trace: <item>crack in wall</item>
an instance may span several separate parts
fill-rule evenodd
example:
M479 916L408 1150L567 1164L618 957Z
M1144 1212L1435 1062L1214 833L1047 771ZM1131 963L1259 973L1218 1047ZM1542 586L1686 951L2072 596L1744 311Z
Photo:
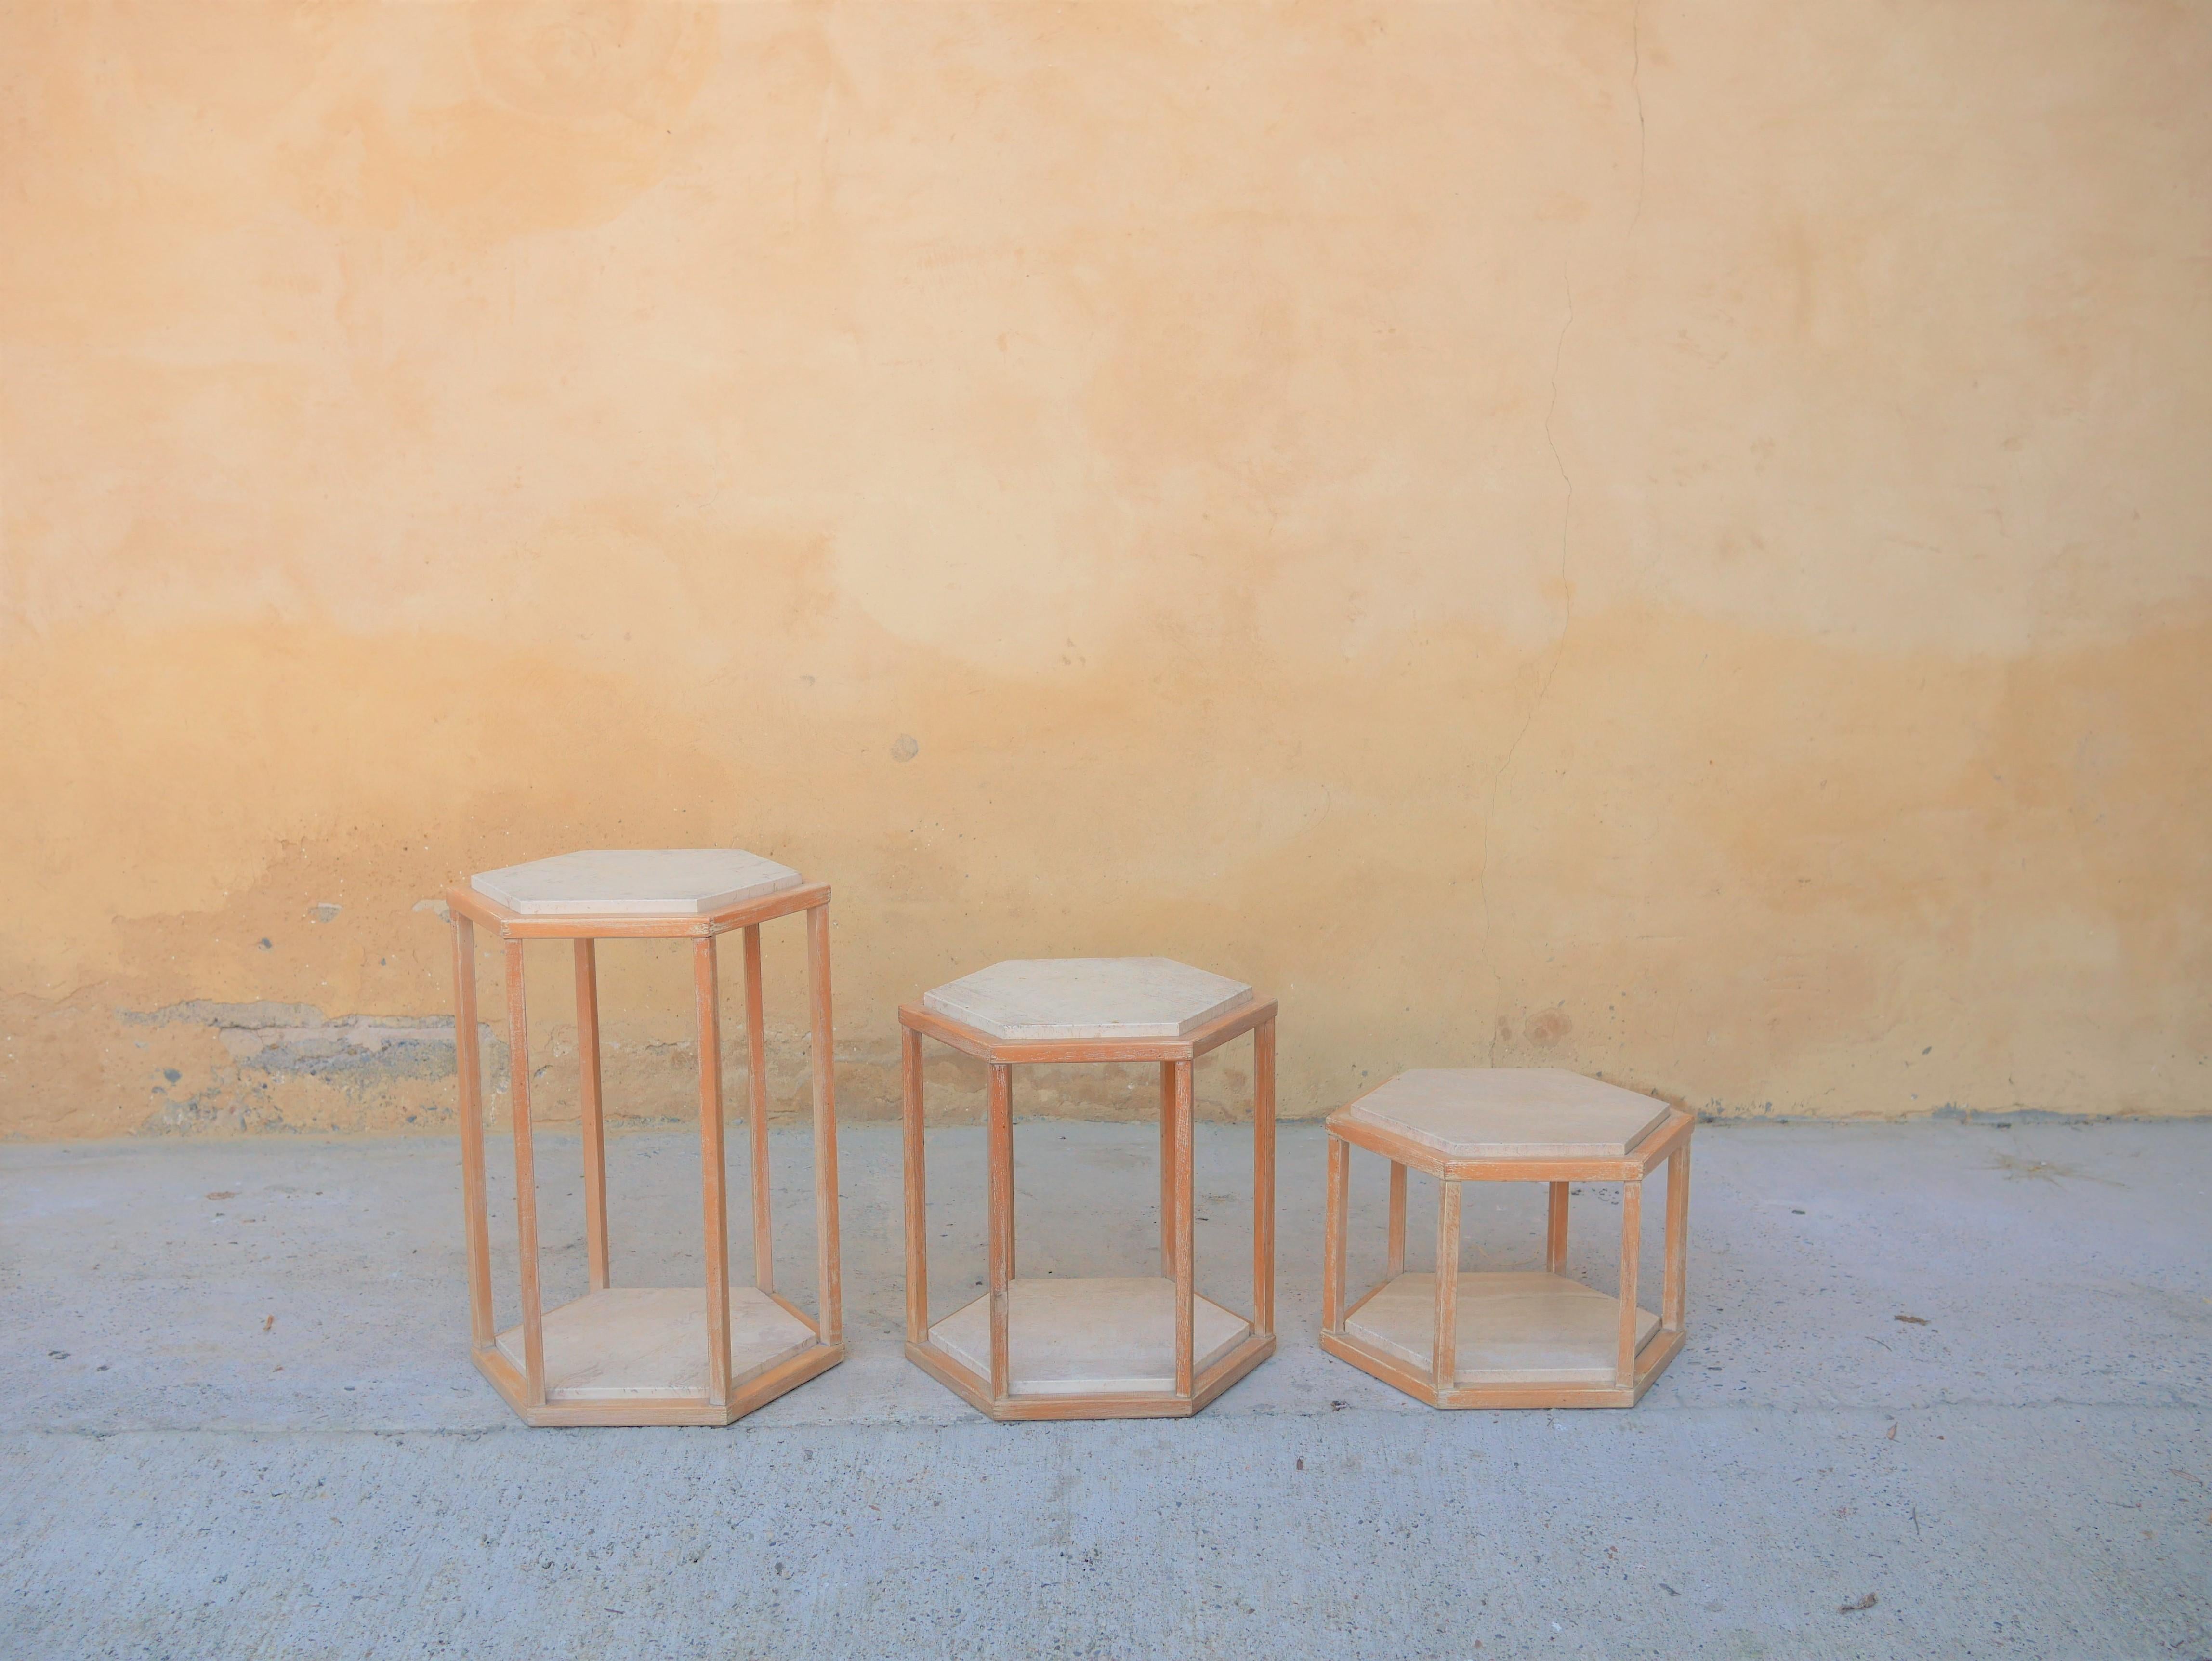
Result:
M1500 1015L1496 1008L1504 984L1491 954L1491 912L1488 892L1491 838L1502 782L1548 695L1564 652L1573 617L1572 588L1569 575L1569 551L1575 487L1559 447L1554 429L1565 344L1575 317L1571 276L1564 279L1566 313L1557 338L1544 423L1545 436L1565 490L1559 532L1558 575L1562 593L1563 615L1549 663L1528 715L1491 776L1479 848L1478 900L1481 914L1480 959L1492 983L1493 1019L1486 1048L1487 1063L1495 1066ZM1638 127L1638 163L1634 204L1624 244L1632 240L1639 225L1647 189L1648 128L1641 82L1641 0L1631 0L1631 86Z
M1479 900L1482 913L1481 958L1492 980L1493 1019L1486 1054L1487 1065L1495 1065L1498 1030L1495 1005L1502 991L1502 981L1490 954L1491 912L1488 897L1489 849L1500 786L1549 693L1560 661L1573 616L1572 591L1568 571L1569 543L1575 488L1557 443L1553 429L1565 343L1575 317L1571 277L1565 279L1566 314L1556 341L1544 426L1545 437L1565 489L1559 544L1558 575L1562 592L1563 616L1549 663L1528 713L1491 778L1480 847Z
M1647 137L1644 106L1641 89L1640 3L1632 6L1632 84L1638 129L1638 177L1635 199L1632 219L1625 240L1632 240L1639 223L1644 201L1647 143Z

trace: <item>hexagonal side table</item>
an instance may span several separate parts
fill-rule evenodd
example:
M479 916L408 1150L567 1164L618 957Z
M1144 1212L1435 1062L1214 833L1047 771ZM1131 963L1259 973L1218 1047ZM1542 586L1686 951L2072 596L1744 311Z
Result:
M1649 1097L1557 1069L1457 1069L1403 1073L1328 1117L1322 1348L1436 1408L1632 1407L1683 1345L1690 1146L1694 1117ZM1462 1273L1458 1267L1461 1182L1548 1182L1550 1188L1545 1272ZM1354 1146L1390 1160L1386 1281L1354 1305L1346 1308L1349 1171ZM1565 1275L1570 1183L1620 1183L1623 1210L1619 1296L1613 1299ZM1662 1311L1656 1315L1638 1305L1642 1181L1663 1163L1668 1171ZM1406 1272L1407 1172L1410 1166L1441 1179L1436 1274Z
M532 1426L726 1425L842 1360L829 928L830 886L738 849L580 852L485 873L446 893L454 933L456 1038L473 1361L517 1414ZM694 940L706 1282L702 1287L617 1287L611 1285L597 999L596 941L662 937ZM574 951L589 1292L550 1311L541 1307L523 945L531 940L572 940ZM803 910L806 918L811 1034L818 1317L811 1317L773 1289L760 925ZM492 928L505 944L522 1321L507 1332L494 1333L475 972L475 928ZM720 1068L718 936L742 930L748 1038L755 1287L731 1288Z
M1162 958L1007 961L951 983L902 1008L908 1356L986 1415L1000 1421L1186 1416L1197 1412L1273 1353L1274 1001L1255 996L1249 987ZM1013 1206L1012 1071L1021 1063L1154 1062L1161 1067L1161 1274L1157 1277L1017 1277ZM927 1286L922 1056L926 1036L988 1063L988 1289L984 1296L932 1324ZM1255 1040L1253 1311L1249 1320L1195 1293L1193 1199L1194 1072L1196 1058L1249 1031Z

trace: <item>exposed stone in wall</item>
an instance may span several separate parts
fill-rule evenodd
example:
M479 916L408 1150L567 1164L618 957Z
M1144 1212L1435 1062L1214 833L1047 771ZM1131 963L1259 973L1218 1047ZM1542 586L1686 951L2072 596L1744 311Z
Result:
M455 1049L452 1019L429 1016L328 1018L309 1006L268 1001L232 1004L192 1000L142 1014L120 1011L125 1025L212 1031L226 1059L189 1095L174 1093L181 1077L151 1086L159 1110L138 1128L143 1131L351 1130L453 1127ZM490 1027L483 1026L478 1040L491 1080L506 1080L507 1046Z

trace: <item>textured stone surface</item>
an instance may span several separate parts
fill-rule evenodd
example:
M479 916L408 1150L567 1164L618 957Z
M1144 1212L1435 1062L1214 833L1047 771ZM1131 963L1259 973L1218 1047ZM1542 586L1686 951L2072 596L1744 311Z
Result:
M931 990L924 995L924 1007L994 1037L1011 1040L1178 1037L1251 1000L1252 989L1247 984L1162 957L1008 959Z
M1558 1382L1609 1384L1616 1380L1619 1301L1571 1278L1534 1270L1462 1274L1458 1280L1455 1379L1461 1384L1503 1384ZM1379 1289L1347 1317L1347 1330L1429 1375L1433 1365L1435 1276L1431 1271L1408 1272ZM1638 1343L1657 1325L1657 1315L1639 1308Z
M694 916L799 885L804 879L796 870L742 850L720 849L585 850L493 870L473 877L473 889L514 911L533 916Z
M615 1287L597 1291L545 1311L543 1331L547 1400L555 1403L614 1401L680 1393L706 1397L709 1359L702 1287ZM771 1299L750 1285L730 1287L731 1381L734 1386L813 1344L814 1333ZM526 1367L524 1335L519 1323L498 1335L498 1346L519 1371Z
M896 1128L863 1125L843 1135L848 1361L726 1431L527 1431L470 1367L452 1140L331 1144L302 1138L0 1148L0 1654L16 1661L99 1657L792 1656L1465 1658L2162 1658L2212 1654L2212 1266L2203 1248L2212 1123L2079 1125L1710 1126L1698 1137L1687 1348L1632 1412L1435 1413L1317 1350L1321 1128L1282 1135L1279 1354L1188 1423L992 1425L903 1360ZM1157 1137L1149 1126L1018 1125L1023 1274L1154 1273ZM696 1136L620 1135L609 1144L617 1279L696 1278ZM933 1298L948 1313L981 1288L982 1135L960 1128L929 1135ZM1236 1307L1246 1294L1248 1131L1208 1124L1197 1135L1199 1287ZM1541 1262L1542 1190L1490 1183L1465 1190L1468 1265L1506 1270ZM539 1148L550 1297L584 1287L577 1141L548 1135ZM775 1139L783 1288L809 1304L805 1130ZM1576 1195L1568 1272L1609 1291L1618 1196L1597 1187ZM1382 1269L1382 1162L1355 1153L1352 1284L1363 1293ZM1425 1269L1436 1186L1415 1176L1410 1267ZM513 1310L512 1205L494 1204L502 1321Z
M1665 1102L1558 1068L1414 1069L1400 1074L1330 1117L1396 1131L1445 1158L1617 1157L1668 1116Z
M1172 1391L1175 1386L1175 1286L1172 1280L1154 1276L1017 1278L1009 1288L1009 1390L1017 1396ZM991 1377L988 1295L939 1320L933 1329L933 1342L986 1380ZM1194 1376L1229 1353L1249 1334L1249 1323L1200 1295L1194 1299Z

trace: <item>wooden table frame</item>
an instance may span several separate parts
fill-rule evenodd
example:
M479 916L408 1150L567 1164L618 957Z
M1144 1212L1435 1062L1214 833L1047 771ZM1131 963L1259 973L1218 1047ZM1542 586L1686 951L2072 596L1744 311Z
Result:
M1006 1041L916 1004L901 1006L906 1267L906 1355L918 1366L992 1419L1011 1421L1190 1416L1201 1409L1274 1352L1275 1001L1257 996L1182 1037ZM1010 1291L1015 1275L1012 1077L1017 1064L1156 1062L1161 1069L1162 1275L1175 1281L1175 1390L1166 1394L1129 1392L1015 1396L1010 1390ZM991 1373L984 1378L932 1342L928 1299L922 1044L927 1037L988 1063L988 1282ZM1199 1057L1249 1031L1254 1038L1254 1241L1250 1333L1231 1353L1194 1378L1194 1244L1193 1192L1194 1064Z
M1322 1348L1326 1351L1436 1408L1632 1408L1680 1351L1685 1341L1690 1146L1695 1117L1675 1109L1619 1158L1455 1159L1370 1123L1332 1114L1328 1123ZM1547 1270L1560 1275L1565 1265L1570 1183L1620 1183L1623 1196L1620 1271L1620 1331L1614 1378L1609 1384L1458 1384L1456 1366L1460 1183L1469 1181L1548 1183ZM1346 1323L1370 1299L1404 1272L1407 1171L1410 1165L1440 1179L1433 1355L1425 1373L1346 1331ZM1391 1162L1384 1281L1349 1308L1346 1307L1350 1160L1354 1146ZM1637 1340L1642 1183L1663 1164L1667 1171L1664 1260L1660 1323L1639 1345Z
M829 921L830 885L814 882L695 916L556 916L519 914L463 885L446 892L453 932L457 1059L472 1360L518 1415L533 1426L727 1425L843 1360ZM611 1285L595 943L604 939L687 939L694 940L708 1366L707 1391L616 1402L549 1403L546 1399L523 946L529 940L574 941L587 1246L592 1291ZM760 924L802 911L805 914L811 1016L818 1316L812 1317L774 1291L771 1258L765 1048ZM816 1335L814 1346L732 1389L717 939L742 930L750 1079L750 1127L756 1286ZM474 931L482 925L504 943L525 1366L518 1368L498 1348L492 1308Z

